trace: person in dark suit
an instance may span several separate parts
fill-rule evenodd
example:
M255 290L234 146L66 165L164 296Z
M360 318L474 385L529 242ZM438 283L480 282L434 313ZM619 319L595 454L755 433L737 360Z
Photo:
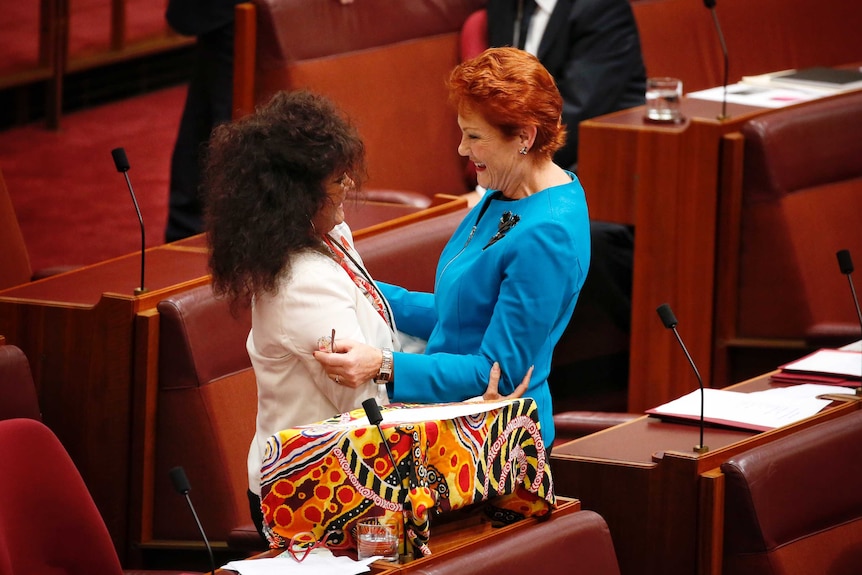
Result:
M165 242L171 242L203 232L203 208L199 194L201 152L215 126L231 119L232 110L234 7L241 0L169 0L166 12L166 21L179 34L196 37L193 66L186 99L171 160L168 221L165 233Z
M564 100L563 121L568 131L567 143L554 157L556 164L568 169L577 166L578 124L585 119L644 104L646 75L636 23L628 0L496 0L489 0L487 7L488 21L488 40L490 46L516 45L537 56L555 79Z
M564 101L563 122L567 127L567 143L554 156L555 163L577 173L579 122L590 118L644 104L646 76L637 26L628 0L489 0L487 6L489 46L513 45L536 55L555 79ZM634 229L630 226L591 220L592 265L571 323L583 325L606 318L625 334L630 331Z

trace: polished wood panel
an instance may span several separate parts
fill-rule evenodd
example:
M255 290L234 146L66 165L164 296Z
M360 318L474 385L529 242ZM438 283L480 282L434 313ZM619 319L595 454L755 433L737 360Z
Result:
M131 380L136 361L133 323L136 315L154 309L158 301L169 295L207 282L205 253L198 251L174 250L169 247L147 250L149 291L139 296L133 294L140 281L140 254L134 254L0 292L0 330L10 342L22 348L30 361L45 423L56 433L79 469L104 519L120 556L124 557L127 544L128 515L133 503L129 498L130 457L129 452L133 431L131 412L133 401Z
M736 130L745 121L766 110L748 106L728 105L728 119L718 120L721 103L684 99L681 106L686 119L682 124L662 125L645 122L642 106L580 123L580 156L578 173L586 192L591 218L635 226L628 411L642 412L697 388L698 382L672 334L666 333L654 310L663 303L670 303L680 324L678 329L708 386L710 382L715 286L715 259L718 218L718 198L722 135Z
M703 454L694 453L693 447L700 442L698 425L673 423L646 416L553 448L552 467L558 494L581 499L583 508L595 511L604 517L610 528L623 574L688 575L695 573L720 573L721 542L723 523L723 485L715 469L733 455L788 435L817 423L841 416L860 408L862 402L836 403L818 414L801 422L766 432L757 432L710 427L705 430L704 441L710 450ZM751 392L771 388L769 374L734 386L733 391Z

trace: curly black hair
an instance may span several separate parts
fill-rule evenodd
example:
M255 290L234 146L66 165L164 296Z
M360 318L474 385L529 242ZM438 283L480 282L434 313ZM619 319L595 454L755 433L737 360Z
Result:
M311 221L328 200L326 185L347 173L359 189L366 175L365 148L358 132L329 99L306 91L280 92L253 114L220 126L214 130L207 149L202 190L205 206L205 225L210 252L209 261L214 293L228 297L232 305L248 305L255 294L276 293L280 274L289 274L290 256L305 248L321 249L320 231L315 231Z

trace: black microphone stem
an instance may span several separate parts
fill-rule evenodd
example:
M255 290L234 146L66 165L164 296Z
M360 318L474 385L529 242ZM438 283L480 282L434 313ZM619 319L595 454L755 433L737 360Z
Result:
M855 288L851 275L854 270L852 259L849 250L843 249L836 253L841 273L846 274L851 293L860 328L862 328L862 311L860 311L860 307ZM855 391L856 395L862 397L862 381L860 381L860 386L857 386ZM862 350L860 350L860 356L862 356Z
M192 512L192 514L202 537L209 556L209 559L212 572L214 574L216 569L214 556L212 549L199 518L198 514L194 511L194 506L187 491L184 496Z
M172 468L169 472L169 475L174 488L177 492L185 497L189 507L200 533L208 553L212 573L214 574L216 570L214 557L211 546L193 504L189 494L191 487L184 469L180 466Z
M684 353L692 367L698 381L700 389L700 427L699 444L694 450L703 449L704 445L704 386L703 381L699 372L675 326L671 328Z
M724 67L723 92L722 107L721 114L718 119L723 120L728 119L727 112L726 114L729 61L727 47L717 15L714 3L709 7L719 39L723 55Z
M398 497L402 505L402 526L403 536L399 545L404 548L399 554L399 563L406 563L412 561L412 553L409 552L409 547L407 534L408 526L407 510L409 506L405 497L401 497L404 492L404 481L400 474L396 461L389 447L388 442L384 434L380 425L383 418L375 398L371 397L362 402L362 406L370 423L376 426L394 470L399 486Z
M123 174L127 183L140 224L142 252L141 257L140 284L140 288L134 291L136 295L146 292L145 283L145 248L146 244L145 237L145 228L143 224L143 220L139 205L136 199L128 173L124 171Z
M145 252L146 248L145 237L145 229L142 216L128 173L130 165L124 148L120 147L111 150L111 154L117 171L123 173L138 217L141 231L141 277L140 286L134 290L134 295L141 295L147 291L144 281L145 277Z
M701 404L700 409L700 443L694 447L694 451L699 454L707 453L708 447L704 445L704 386L702 378L693 360L676 328L678 322L669 305L665 303L659 306L656 310L665 328L672 330L690 365L699 383Z
M853 299L858 321L862 327L862 311L860 311L860 307L855 288L853 281L849 274L847 274L847 277L851 293Z

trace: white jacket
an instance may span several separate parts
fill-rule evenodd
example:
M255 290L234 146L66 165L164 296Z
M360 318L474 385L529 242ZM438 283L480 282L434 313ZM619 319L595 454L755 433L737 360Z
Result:
M247 342L247 348L257 381L258 407L256 431L248 453L249 489L260 495L260 469L267 440L279 431L300 425L310 424L359 407L364 399L374 396L381 405L388 403L386 388L371 381L355 389L336 384L313 357L320 337L330 335L334 327L337 339L348 338L381 348L386 347L397 351L401 348L398 338L345 271L336 261L320 252L308 250L292 258L290 275L280 279L277 294L255 298L252 308L252 326ZM346 223L333 228L330 235L341 243L343 237L353 246L352 236ZM349 253L358 263L362 262L355 249Z

